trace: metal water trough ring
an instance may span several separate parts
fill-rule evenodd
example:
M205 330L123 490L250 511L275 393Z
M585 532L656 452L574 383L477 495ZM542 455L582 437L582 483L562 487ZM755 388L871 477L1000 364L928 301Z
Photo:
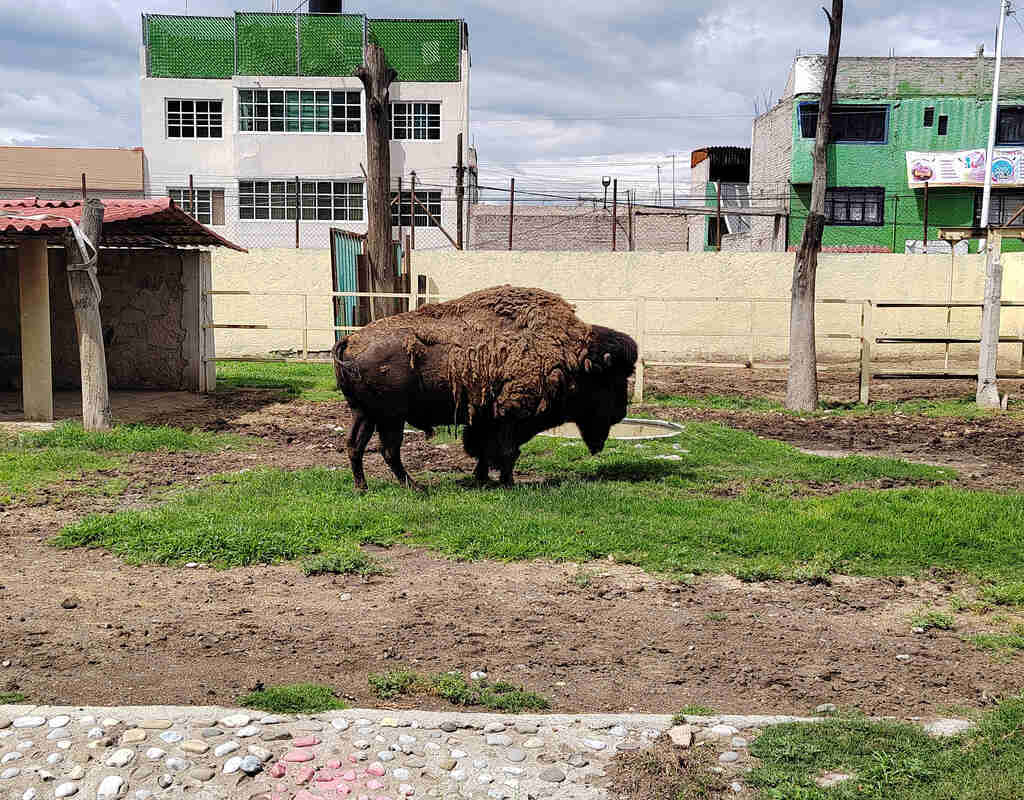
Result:
M683 432L684 427L676 423L657 419L626 418L612 427L609 438L624 441L631 441L670 438ZM581 438L574 423L566 423L543 432L539 435L552 436L562 438ZM663 432L654 433L650 432L630 435L627 430L631 427L638 428L660 428ZM624 427L627 431L623 431Z

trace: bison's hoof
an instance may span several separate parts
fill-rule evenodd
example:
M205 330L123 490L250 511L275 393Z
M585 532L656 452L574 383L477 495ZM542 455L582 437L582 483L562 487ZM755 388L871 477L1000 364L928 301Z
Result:
M357 484L354 488L354 492L358 495L362 495L366 494L368 490L366 485L359 485Z

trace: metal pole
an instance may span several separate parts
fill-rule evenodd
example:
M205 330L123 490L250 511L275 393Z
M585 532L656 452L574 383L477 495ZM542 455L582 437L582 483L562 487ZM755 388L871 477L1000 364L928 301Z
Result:
M87 192L86 173L83 172L81 175L82 191L82 199L83 203L87 200Z
M721 183L719 180L716 184L716 251L721 252L722 229L721 224L722 219L721 214Z
M617 249L617 179L614 179L613 184L613 204L612 208L613 212L612 217L612 250L614 253Z
M398 182L398 229L399 227L398 236L398 240L400 243L404 240L403 234L402 211L402 178L400 175L397 180Z
M513 231L514 209L515 185L515 181L514 177L510 179L510 193L509 216L509 241L508 248L511 252L513 245Z
M672 203L673 207L676 207L676 176L675 161L676 157L674 153L672 156Z
M189 176L189 194L190 210L191 216L195 219L197 219L197 213L195 200L194 179L192 173Z
M992 180L992 164L997 128L999 92L1003 38L1006 14L1011 0L1000 0L1000 19L997 34L994 75L989 125L989 133L986 156L986 167L980 223L980 227L984 229L988 227L989 221ZM981 247L986 247L986 241L982 240Z
M628 216L628 247L629 251L634 251L634 236L633 201L632 191L627 192Z
M411 175L410 217L410 223L411 245L412 249L415 249L416 239L416 212L415 203L416 181L416 174L414 170ZM401 205L400 212L401 214Z
M463 216L464 211L463 207L465 191L464 184L463 145L463 133L458 133L457 138L456 188L457 214L456 218L457 224L457 233L456 238L458 245L458 249L462 250L464 245Z
M923 244L923 253L927 256L928 250L928 228L929 206L929 183L925 181L924 190L924 196L923 225L924 229Z
M300 246L300 219L302 211L301 202L301 184L298 176L295 176L295 190L296 203L295 226L295 247L297 250Z

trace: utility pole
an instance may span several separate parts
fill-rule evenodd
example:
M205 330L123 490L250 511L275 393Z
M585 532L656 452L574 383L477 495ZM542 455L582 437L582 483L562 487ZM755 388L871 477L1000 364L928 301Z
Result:
M990 209L992 178L992 163L997 127L1000 75L1005 19L1010 6L1010 0L1000 0L1000 17L997 35L995 62L986 163L986 168L980 224L985 231L986 237L982 243L986 253L986 280L984 297L976 398L977 406L985 408L1000 408L997 380L997 367L1002 287L1001 236L992 236L990 221Z
M676 154L670 154L669 156L672 160L672 206L676 208Z
M661 167L659 163L657 166L656 164L657 172L657 189L658 205L660 205L662 196L660 172Z
M457 213L457 237L458 249L462 250L464 245L463 236L463 215L464 211L463 207L465 191L464 182L464 175L465 169L463 163L463 133L458 133L457 140L456 189Z

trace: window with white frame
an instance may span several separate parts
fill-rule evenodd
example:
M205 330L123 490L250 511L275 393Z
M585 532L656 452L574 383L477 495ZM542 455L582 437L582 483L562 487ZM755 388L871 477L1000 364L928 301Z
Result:
M239 220L296 220L297 210L301 208L300 219L313 221L362 221L364 217L364 185L361 181L300 180L297 188L295 181L256 180L239 182Z
M168 138L204 139L209 138L223 138L223 105L222 100L166 99L166 134Z
M170 199L187 213L203 224L224 225L224 193L222 189L204 189L198 188L191 190L187 188L169 188L168 192ZM192 202L193 193L195 198L195 209L193 209Z
M392 140L440 140L441 108L440 103L417 102L394 102L392 106Z
M241 89L239 93L239 131L244 132L314 133L361 133L362 105L360 91L336 90L309 90Z
M431 220L431 216L436 220L441 221L441 191L435 191L423 192L417 191L416 196L418 203L415 204L415 223L417 227L437 227L437 223ZM412 193L403 191L399 202L392 202L392 226L411 226L414 212L413 206ZM391 197L393 201L398 193L392 192ZM430 215L426 214L429 209Z

